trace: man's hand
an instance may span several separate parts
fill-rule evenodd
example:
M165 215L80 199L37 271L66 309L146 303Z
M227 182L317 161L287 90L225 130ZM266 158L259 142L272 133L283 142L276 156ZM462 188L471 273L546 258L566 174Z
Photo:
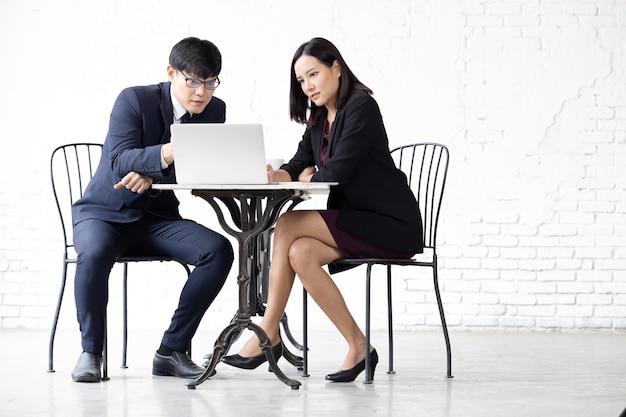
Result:
M153 182L153 180L151 177L134 172L130 172L125 176L116 184L114 185L114 189L120 189L124 187L133 192L137 193L141 193L149 189Z
M172 163L174 160L174 151L171 142L164 144L161 148L161 154L164 160L168 165Z

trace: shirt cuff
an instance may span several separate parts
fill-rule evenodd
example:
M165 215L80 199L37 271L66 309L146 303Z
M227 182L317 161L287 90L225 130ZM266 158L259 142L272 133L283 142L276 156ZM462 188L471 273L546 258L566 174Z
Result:
M161 165L161 169L165 169L168 168L168 165L165 160L163 154L163 147L162 145L160 153Z

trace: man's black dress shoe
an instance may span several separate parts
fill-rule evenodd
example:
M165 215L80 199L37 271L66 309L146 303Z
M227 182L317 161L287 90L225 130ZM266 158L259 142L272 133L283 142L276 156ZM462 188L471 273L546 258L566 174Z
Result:
M100 382L101 378L101 370L102 358L101 354L86 352L82 352L78 359L77 364L71 374L73 381L78 382Z
M204 373L205 369L195 364L186 353L183 353L174 351L171 356L166 356L155 353L153 364L152 374L158 376L175 376L183 378L194 378L198 377ZM215 371L210 376L215 375Z
M336 382L350 382L354 381L359 374L365 369L365 359L364 359L352 368L348 370L342 370L332 374L326 375L325 379L329 381ZM370 380L374 380L374 374L376 366L378 362L378 356L375 348L370 354L370 361L371 371Z
M268 360L267 359L264 353L259 354L252 357L243 357L238 354L226 356L222 357L222 362L235 367L248 370L256 368ZM272 354L276 362L282 356L283 346L282 348L282 342L272 347Z

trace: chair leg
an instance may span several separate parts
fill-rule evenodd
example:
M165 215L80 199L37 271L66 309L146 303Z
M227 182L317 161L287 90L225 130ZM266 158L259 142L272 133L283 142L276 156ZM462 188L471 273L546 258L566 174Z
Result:
M187 278L189 278L191 271L189 267L186 263L178 261L177 261L185 270L187 274ZM190 339L187 349L187 353L190 358L192 357L192 342Z
M388 374L395 374L394 367L394 353L393 330L393 318L392 295L391 268L391 265L387 265L387 289L388 325L388 337L389 355Z
M435 254L433 261L433 275L434 287L437 300L440 317L446 346L447 358L447 378L453 378L451 370L451 349L448 331L440 292L438 281L438 271L436 255Z
M67 261L68 260L64 259L62 275L62 280L60 289L56 308L52 326L49 340L48 365L48 372L54 372L53 359L54 342L59 318L62 301L64 296L64 292L66 284L67 274Z
M366 328L365 335L366 339L365 344L365 377L364 384L371 384L373 379L369 377L372 375L371 370L370 345L370 310L371 288L371 272L372 264L368 262L367 266L366 277L366 321Z
M123 340L122 361L121 368L126 369L127 367L127 347L128 331L127 327L128 317L127 285L128 281L128 263L125 262L123 265L123 281L122 283L123 287L122 291L123 298L122 303L123 301Z
M102 362L102 380L109 380L108 373L108 338L107 315L105 310L104 323L104 335L103 339Z
M308 310L307 306L308 300L308 295L306 289L303 289L303 337L302 350L303 354L302 367L302 377L309 377L308 370Z

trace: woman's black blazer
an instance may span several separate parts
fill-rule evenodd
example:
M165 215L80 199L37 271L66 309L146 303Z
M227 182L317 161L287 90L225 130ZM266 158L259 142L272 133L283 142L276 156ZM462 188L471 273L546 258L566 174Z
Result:
M358 89L338 111L331 129L328 160L325 165L321 166L320 151L325 114L321 114L314 126L306 129L295 155L283 168L288 171L293 180L297 180L299 173L308 166L317 166L318 170L310 181L323 182L339 182L329 193L327 208L340 210L337 224L339 228L372 245L394 251L415 254L423 251L422 222L415 196L408 186L405 174L396 167L390 155L388 140L379 108L372 96Z

